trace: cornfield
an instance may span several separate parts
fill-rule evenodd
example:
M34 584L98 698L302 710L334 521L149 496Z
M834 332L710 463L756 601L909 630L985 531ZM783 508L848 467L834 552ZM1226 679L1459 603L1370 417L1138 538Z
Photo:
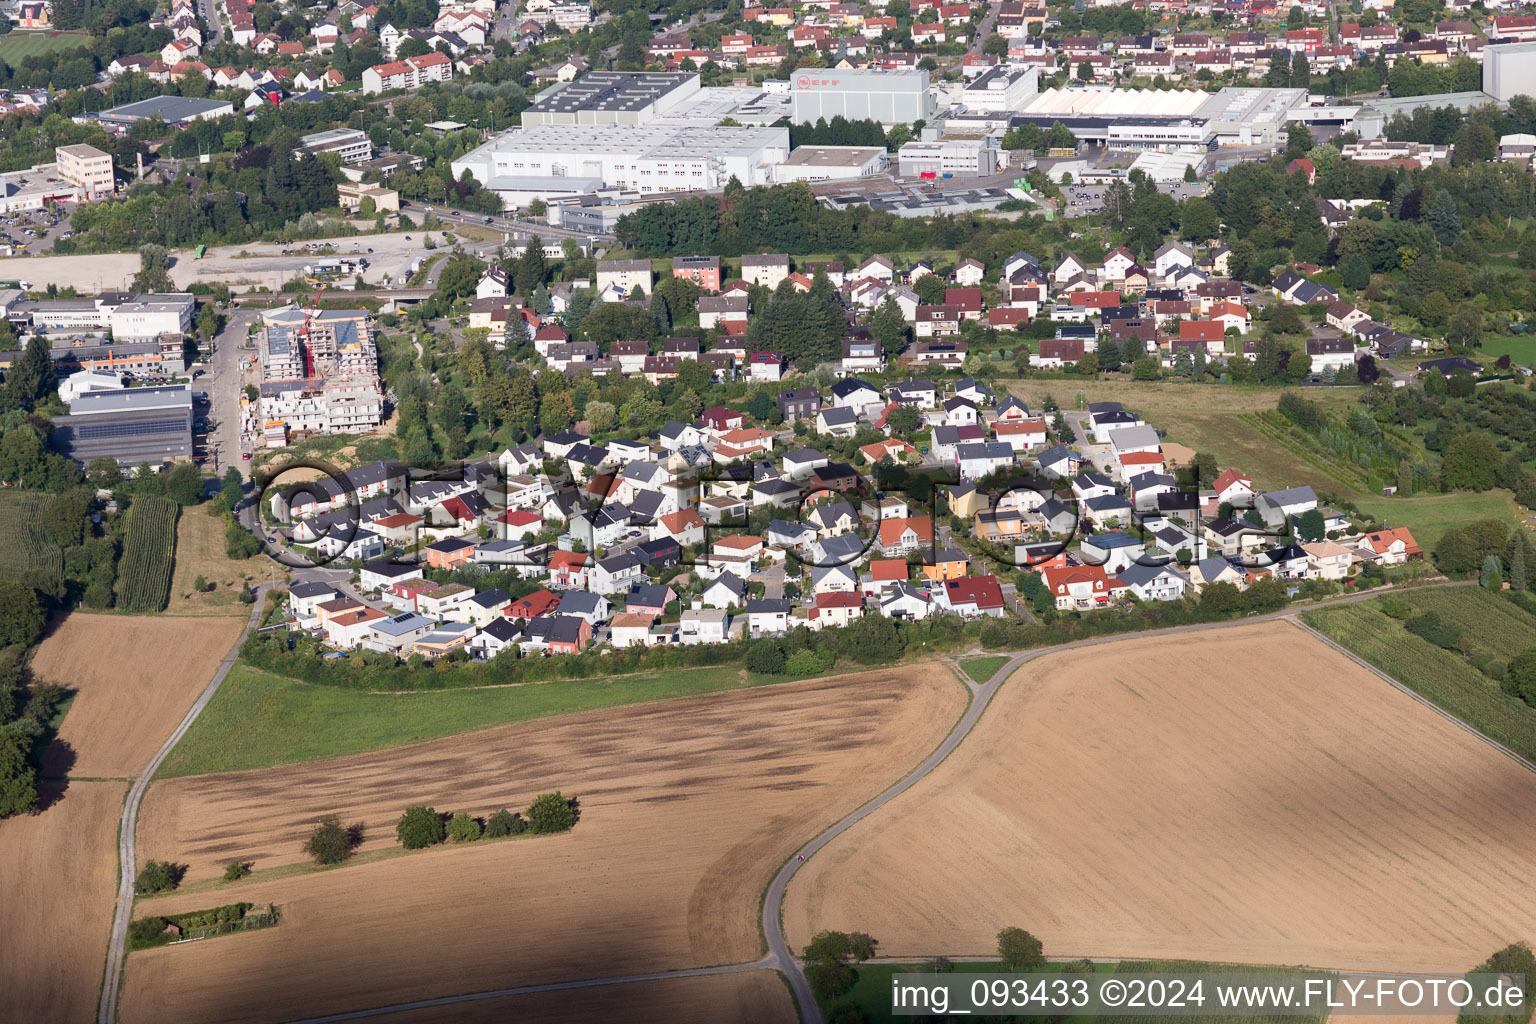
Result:
M63 577L63 559L61 549L38 526L42 513L54 495L39 492L8 489L0 492L0 578L14 578L30 571L41 571L56 578Z
M122 554L118 566L116 607L127 613L148 613L161 611L167 604L172 575L175 541L175 528L180 506L165 497L145 496L135 499L128 512Z

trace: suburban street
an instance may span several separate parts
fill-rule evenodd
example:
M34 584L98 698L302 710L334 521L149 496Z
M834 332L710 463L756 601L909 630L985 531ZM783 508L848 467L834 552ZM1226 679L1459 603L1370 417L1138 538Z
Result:
M240 368L241 348L246 342L249 326L259 318L259 311L247 309L227 309L225 327L216 337L205 374L193 382L192 391L207 391L212 408L203 411L215 425L207 437L208 461L204 467L216 475L222 474L229 464L237 466L246 479L250 479L250 464L241 458L240 417L240 396L243 389L243 376Z

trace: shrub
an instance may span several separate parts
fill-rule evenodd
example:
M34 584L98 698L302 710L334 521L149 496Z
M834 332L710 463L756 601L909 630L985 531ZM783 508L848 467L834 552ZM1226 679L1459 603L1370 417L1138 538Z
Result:
M237 881L246 877L252 872L249 863L238 861L227 864L223 875L223 880L227 882Z
M1396 597L1383 597L1380 602L1380 610L1391 618L1399 620L1406 620L1412 616L1414 608L1406 602Z
M175 889L184 873L186 868L167 861L149 860L136 876L134 887L136 895L149 895Z
M783 674L786 669L786 661L784 653L779 644L772 640L764 640L754 644L747 649L743 663L749 672L771 675Z
M1409 619L1405 623L1405 627L1408 631L1437 646L1447 649L1454 649L1461 638L1462 630L1454 623L1447 620L1431 609Z
M440 842L444 839L445 831L441 818L434 809L424 806L413 806L404 813L397 824L397 837L402 846L407 849L420 849Z
M333 816L317 823L302 848L318 865L331 865L339 863L349 858L354 846L352 836L340 823L339 819Z
M163 916L153 916L134 920L130 923L128 933L129 949L142 948L149 946L165 944L169 939L163 934L165 929L171 922Z
M820 655L809 649L802 649L789 657L785 663L785 673L794 676L805 676L814 675L826 670L827 665Z
M478 820L467 813L462 811L455 814L447 826L447 837L454 842L472 842L480 839L482 834L481 826Z
M526 830L528 822L519 814L515 814L505 809L500 809L488 817L483 834L486 838L500 838L512 835L520 834Z
M568 831L574 826L577 816L571 801L567 800L559 791L538 795L529 806L527 816L530 830L536 834L547 834Z

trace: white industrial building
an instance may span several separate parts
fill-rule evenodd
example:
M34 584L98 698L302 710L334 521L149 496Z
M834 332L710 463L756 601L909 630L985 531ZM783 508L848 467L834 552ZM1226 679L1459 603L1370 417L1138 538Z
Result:
M789 156L789 134L786 128L748 127L678 127L662 124L561 125L545 124L505 133L453 162L452 171L457 180L466 170L486 187L514 200L531 186L570 178L583 179L586 192L602 187L632 189L641 193L687 190L721 190L733 175L746 186L771 183L773 167ZM561 194L572 194L570 190L550 189Z
M1288 114L1308 101L1305 89L1228 87L1214 94L1193 90L1153 90L1088 87L1047 90L1028 100L1014 119L1047 127L1060 120L1080 140L1104 142L1111 149L1194 153L1221 146L1273 145L1283 141Z
M885 172L890 165L890 156L882 147L838 146L806 146L797 147L785 161L773 169L774 182L781 183L797 181L816 182L872 177Z
M109 324L114 340L129 342L155 340L163 335L189 333L192 329L195 299L190 293L145 294L118 306L110 314Z
M905 144L898 152L899 170L902 176L974 176L990 174L997 170L997 154L989 139L953 139L942 141L916 141Z
M960 95L960 102L965 111L978 113L1019 110L1038 90L1038 67L1034 66L1023 68L1001 65L990 69L974 80L966 84Z
M1486 45L1482 52L1482 77L1483 91L1500 102L1507 102L1517 94L1536 98L1536 42L1516 42Z
M932 120L938 110L926 70L885 71L814 69L799 69L791 78L792 117L795 124L810 123L839 116L852 120L874 120L886 125L907 124L919 120Z
M700 78L697 74L668 73L619 72L595 70L572 82L556 84L539 93L534 103L522 112L521 123L525 126L553 124L568 125L634 125L648 122L700 92Z

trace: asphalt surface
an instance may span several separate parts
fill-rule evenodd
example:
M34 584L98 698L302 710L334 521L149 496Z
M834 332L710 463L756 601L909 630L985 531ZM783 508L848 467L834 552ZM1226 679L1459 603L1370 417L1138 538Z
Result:
M98 1012L98 1024L112 1024L116 1016L128 929L132 913L134 898L133 886L136 873L136 830L137 816L144 794L160 766L215 695L237 658L241 645L258 623L265 604L265 593L273 584L264 583L257 586L257 595L246 627L217 669L209 684L171 735L159 749L128 791L119 828L119 888Z
M203 466L218 477L232 464L240 469L243 477L250 479L250 464L242 459L240 397L243 387L243 375L240 369L240 360L243 354L254 354L255 349L243 350L248 334L248 327L261 315L255 309L227 309L222 312L227 318L224 329L216 336L204 373L193 382L191 390L207 392L211 408L199 411L216 424L206 437L207 460Z

